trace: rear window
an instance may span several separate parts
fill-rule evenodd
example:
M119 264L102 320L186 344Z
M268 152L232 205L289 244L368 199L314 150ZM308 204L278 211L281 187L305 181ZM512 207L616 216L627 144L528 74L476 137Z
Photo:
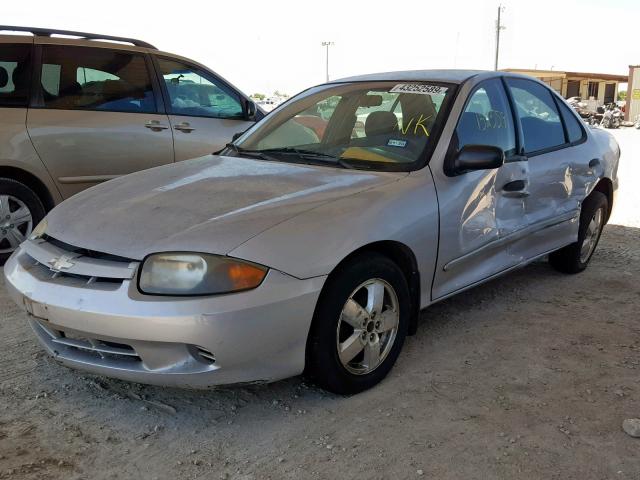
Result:
M1 44L0 49L0 107L27 107L29 100L29 89L31 77L31 67L30 62L31 44Z
M579 141L583 138L584 134L584 130L580 124L580 122L571 111L569 107L563 102L558 102L560 106L560 111L566 127L569 142L571 143Z
M557 147L565 143L564 131L555 102L550 91L542 85L531 80L508 78L507 83L512 94L523 131L525 152L530 153Z
M46 108L98 110L126 112L151 113L157 111L150 77L144 56L140 54L100 48L44 46L43 51L43 61L41 81L43 102Z

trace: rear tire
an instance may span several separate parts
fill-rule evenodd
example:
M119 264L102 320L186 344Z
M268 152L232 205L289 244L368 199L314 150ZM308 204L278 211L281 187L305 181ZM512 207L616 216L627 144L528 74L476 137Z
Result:
M314 382L326 390L339 394L354 394L370 388L384 379L394 365L403 345L408 330L410 307L410 296L407 281L401 269L387 257L376 253L366 253L355 257L331 276L319 299L307 342L305 374Z
M587 266L598 244L608 213L608 201L606 196L600 192L594 192L584 200L581 211L578 238L576 242L554 252L549 255L549 263L557 270L564 273L574 274L583 271Z
M0 178L0 265L3 265L20 243L29 237L33 228L45 217L45 209L38 195L28 186L18 181L7 178Z

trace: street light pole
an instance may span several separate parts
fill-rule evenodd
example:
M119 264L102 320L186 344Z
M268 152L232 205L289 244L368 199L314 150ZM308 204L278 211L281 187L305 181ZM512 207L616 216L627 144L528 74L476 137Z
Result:
M498 14L496 24L496 44L495 59L494 70L498 70L499 53L500 43L500 32L507 27L501 26L501 13L504 11L505 7L499 4L498 10Z
M326 81L328 84L329 80L329 47L335 44L333 43L335 42L326 41L328 42L322 42L322 46L326 47Z

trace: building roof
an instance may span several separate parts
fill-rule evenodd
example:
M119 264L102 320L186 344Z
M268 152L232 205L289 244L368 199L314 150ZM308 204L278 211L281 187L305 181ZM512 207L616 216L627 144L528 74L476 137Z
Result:
M628 80L628 75L622 75L602 73L584 72L577 72L553 70L523 69L515 68L501 69L502 72L524 73L541 77L550 77L554 76L563 78L570 77L576 77L615 81L626 83Z

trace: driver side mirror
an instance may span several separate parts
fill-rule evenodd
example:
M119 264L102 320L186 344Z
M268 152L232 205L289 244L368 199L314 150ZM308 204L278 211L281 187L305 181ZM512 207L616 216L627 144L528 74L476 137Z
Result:
M245 116L247 120L251 121L255 121L256 114L257 108L255 102L254 102L250 100L246 100L245 103Z
M456 175L470 171L493 169L500 168L504 163L505 156L503 150L498 147L486 145L466 145L458 152L454 159L453 165Z

